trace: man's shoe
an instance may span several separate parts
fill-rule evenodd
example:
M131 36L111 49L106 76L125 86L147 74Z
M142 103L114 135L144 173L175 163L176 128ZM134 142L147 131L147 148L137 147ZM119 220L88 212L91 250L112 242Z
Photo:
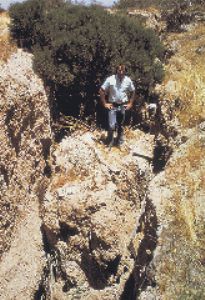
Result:
M108 135L105 142L106 144L106 145L110 146L111 145L112 147L114 140L114 135L113 131L109 131L108 134Z
M121 135L117 137L116 141L116 145L119 146L123 145L124 143L124 135Z

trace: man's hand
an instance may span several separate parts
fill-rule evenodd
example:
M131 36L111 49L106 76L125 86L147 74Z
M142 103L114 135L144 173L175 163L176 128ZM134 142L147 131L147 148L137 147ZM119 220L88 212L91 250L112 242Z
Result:
M105 108L110 110L110 109L114 108L113 107L112 103L105 103L104 106Z
M131 103L129 103L125 105L124 106L126 110L130 110L133 106L133 104Z

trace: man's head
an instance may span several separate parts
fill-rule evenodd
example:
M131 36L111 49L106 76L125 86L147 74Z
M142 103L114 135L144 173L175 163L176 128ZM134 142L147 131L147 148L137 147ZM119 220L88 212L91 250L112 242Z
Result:
M121 64L117 66L116 69L116 73L119 79L122 80L124 77L126 73L126 66L122 64Z

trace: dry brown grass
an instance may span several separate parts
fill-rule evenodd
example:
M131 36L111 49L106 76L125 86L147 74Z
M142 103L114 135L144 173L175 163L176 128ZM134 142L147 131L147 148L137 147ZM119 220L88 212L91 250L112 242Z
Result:
M8 28L10 21L8 14L5 12L1 13L0 14L0 50L1 48L0 55L0 63L2 63L6 61L12 53L16 51L16 48L15 44L11 41Z
M199 212L199 206L202 202L202 196L205 192L204 145L195 137L189 138L189 146L182 148L181 152L178 152L179 156L168 164L165 172L166 180L172 191L172 198L166 204L166 214L169 224L164 233L162 242L166 247L166 252L160 270L159 286L165 300L190 299L205 299L205 291L203 283L205 279L204 267L202 263L204 261L205 245L205 232L204 219ZM166 66L165 87L167 82L173 82L173 86L176 91L167 92L166 97L169 101L174 101L177 96L180 100L180 107L176 113L182 127L187 128L194 127L205 119L205 71L204 67L205 61L205 24L201 23L194 27L191 31L183 33L172 33L167 38L168 42L177 41L179 49Z
M188 149L186 153L175 161L166 172L166 178L168 182L175 183L173 199L173 205L175 209L175 219L179 226L184 232L184 236L186 236L188 240L196 241L196 230L195 226L196 214L195 216L196 208L196 203L194 198L195 192L201 188L205 188L204 183L205 176L205 172L202 166L203 158L204 160L203 146L199 141L195 141Z
M7 26L8 26L10 22L10 20L7 12L1 12L0 15L0 30L4 29L6 25Z
M182 151L181 155L170 163L165 172L166 180L173 192L172 197L166 204L166 216L169 224L163 233L161 244L166 245L165 255L160 266L160 276L158 284L165 300L185 299L196 300L205 299L205 293L204 284L205 276L204 269L205 237L204 215L199 213L199 207L204 199L197 199L199 190L201 195L205 194L204 148L203 144L195 138L193 142Z
M178 79L178 90L180 97L183 100L181 110L177 114L178 117L182 125L186 127L191 127L205 120L205 72L202 64L198 65L195 65L194 68L190 66L187 70L182 71L181 74L180 79Z
M52 189L55 190L64 186L65 184L75 182L75 181L78 182L82 181L86 176L86 175L85 171L80 172L80 174L77 174L76 170L75 172L75 168L73 168L69 170L69 173L58 175L53 179L52 184Z
M179 45L179 51L170 59L169 63L166 67L166 72L165 85L170 79L176 83L176 92L181 100L181 106L177 113L177 115L183 127L192 127L198 124L205 119L205 71L204 67L205 61L205 56L203 51L205 51L205 24L200 24L196 26L189 32L177 34L172 34L166 39L170 42L175 40ZM174 100L177 94L168 96L169 100ZM200 46L202 50L201 55L199 52Z
M193 171L195 169L199 168L201 160L202 162L204 157L203 149L203 145L200 141L196 141L188 147L188 149L185 154L181 157L175 160L170 169L166 171L167 178L175 181L181 179L183 180L184 176L189 176L190 174L189 172ZM174 175L172 172L172 168L174 168Z

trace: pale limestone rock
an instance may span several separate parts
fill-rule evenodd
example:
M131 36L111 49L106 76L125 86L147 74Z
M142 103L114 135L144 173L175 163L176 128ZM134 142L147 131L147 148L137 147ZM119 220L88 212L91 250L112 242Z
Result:
M45 265L45 258L41 230L41 220L39 214L39 197L45 186L47 179L44 178L43 174L45 166L45 159L44 157L46 141L51 140L50 119L50 114L47 99L42 82L32 70L32 55L19 50L16 53L12 54L8 62L0 66L0 136L1 140L0 159L0 168L2 187L0 193L0 209L3 216L0 221L0 250L2 258L0 265L0 298L5 300L14 299L33 299L35 293L41 280L43 269Z
M73 299L78 296L82 299L113 299L119 299L126 281L134 265L134 260L130 256L129 246L133 238L133 231L140 214L140 201L139 197L141 185L137 178L139 167L150 172L150 161L142 162L143 155L151 159L153 136L148 136L137 130L126 144L124 150L115 149L108 151L105 146L97 143L95 135L89 132L64 138L53 153L56 168L61 171L54 175L47 194L42 213L44 231L47 237L49 245L59 253L62 264L69 287L66 293L68 299ZM58 285L63 280L59 278L54 290L58 289ZM147 138L147 146L143 143ZM139 146L140 153L136 152Z
M157 299L178 299L184 292L184 290L195 293L196 290L203 294L204 268L200 262L204 252L204 241L200 238L205 235L202 223L204 219L205 209L205 194L203 182L203 178L205 164L199 143L200 129L196 128L182 132L188 136L188 139L175 150L167 165L165 170L153 178L149 186L149 196L156 208L157 218L160 225L158 229L158 244L156 248L152 262L152 268L157 283L158 289L152 291L152 295ZM140 300L151 297L148 290L141 295ZM160 291L163 286L163 292Z

